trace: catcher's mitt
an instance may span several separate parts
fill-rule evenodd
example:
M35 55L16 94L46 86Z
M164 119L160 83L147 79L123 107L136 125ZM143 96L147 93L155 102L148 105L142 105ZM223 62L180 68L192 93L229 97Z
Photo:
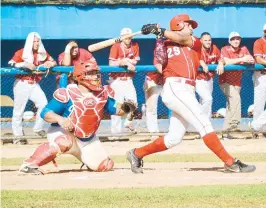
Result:
M136 110L138 106L137 107L137 103L132 100L128 99L126 101L125 99L122 105L121 104L121 109L126 113L132 113L130 112L134 113Z

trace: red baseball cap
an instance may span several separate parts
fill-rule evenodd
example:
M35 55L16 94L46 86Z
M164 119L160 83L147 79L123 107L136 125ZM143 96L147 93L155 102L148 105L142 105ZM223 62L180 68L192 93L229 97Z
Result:
M181 23L186 22L190 23L193 29L197 28L198 24L197 22L191 19L189 15L185 14L181 14L174 16L171 21L170 24L170 29L174 31L178 31L183 29L184 25Z

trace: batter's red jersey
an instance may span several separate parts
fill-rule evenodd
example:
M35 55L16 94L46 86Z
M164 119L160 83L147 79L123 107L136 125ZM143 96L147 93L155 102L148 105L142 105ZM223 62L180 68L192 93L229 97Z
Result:
M213 44L209 50L206 50L206 49L202 47L201 56L201 60L202 60L207 64L217 64L221 58L220 50L218 49L216 45ZM197 79L201 80L203 79L205 80L209 80L216 75L216 72L214 71L209 71L208 73L202 72L204 71L199 71L197 77Z
M132 42L131 45L132 46L128 49L124 47L123 46L121 43L116 43L112 46L110 51L109 60L120 60L124 58L134 59L136 60L140 60L139 51L139 47L138 43ZM133 77L135 73L129 72L121 72L117 73L109 73L110 76L114 78L117 77Z
M43 61L38 61L37 57L38 55L39 54L35 52L34 54L33 52L34 58L34 62L32 63L36 66L42 65L43 64L47 61L54 61L52 57L46 52L46 59ZM42 75L17 75L16 77L20 79L28 80L32 80L38 82L42 79ZM15 53L12 59L15 63L25 62L24 61L22 58L23 53L24 49L23 48L15 52Z
M73 66L79 63L84 62L89 60L94 57L93 56L90 52L82 48L79 48L78 51L78 56L71 60L71 66ZM59 65L62 65L63 57L64 59L65 52L64 52L59 55L58 60Z
M266 59L266 38L264 37L258 39L254 42L253 51L255 58L256 56L260 56L265 59Z
M166 65L163 70L163 74L164 80L168 77L181 77L193 80L195 80L197 76L199 65L199 60L201 56L201 45L202 47L200 40L196 37L192 37L193 43L191 47L184 46L166 39L165 44L165 45L167 49L168 61Z
M234 86L238 86L241 87L242 75L243 71L226 71L221 75L219 77L219 83L222 84L227 83ZM242 46L236 51L234 51L232 47L229 44L228 46L224 46L221 50L221 57L224 58L229 58L231 59L240 58L246 55L251 55L248 50L246 46ZM244 63L239 63L242 64Z

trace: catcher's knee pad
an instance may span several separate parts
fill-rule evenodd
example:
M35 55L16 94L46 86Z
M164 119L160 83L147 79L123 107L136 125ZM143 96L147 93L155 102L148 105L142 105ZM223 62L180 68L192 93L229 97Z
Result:
M104 172L112 170L114 166L114 161L110 158L108 157L107 159L103 160L95 171L100 172Z
M61 135L57 137L56 137L54 141L55 144L59 147L60 153L64 153L70 150L73 144L73 139L69 136L65 135Z

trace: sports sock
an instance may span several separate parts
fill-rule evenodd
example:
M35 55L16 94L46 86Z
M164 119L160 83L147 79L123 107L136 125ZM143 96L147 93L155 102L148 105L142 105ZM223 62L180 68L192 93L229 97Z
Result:
M220 158L223 162L229 166L231 166L234 162L234 158L226 151L224 147L220 141L220 140L215 132L211 132L213 133L206 134L203 138L203 140L206 146Z
M137 157L142 158L145 156L158 152L159 152L167 150L167 146L166 148L164 141L164 137L160 137L154 141L153 142L146 145L142 147L138 148L135 149L135 152L134 152Z

